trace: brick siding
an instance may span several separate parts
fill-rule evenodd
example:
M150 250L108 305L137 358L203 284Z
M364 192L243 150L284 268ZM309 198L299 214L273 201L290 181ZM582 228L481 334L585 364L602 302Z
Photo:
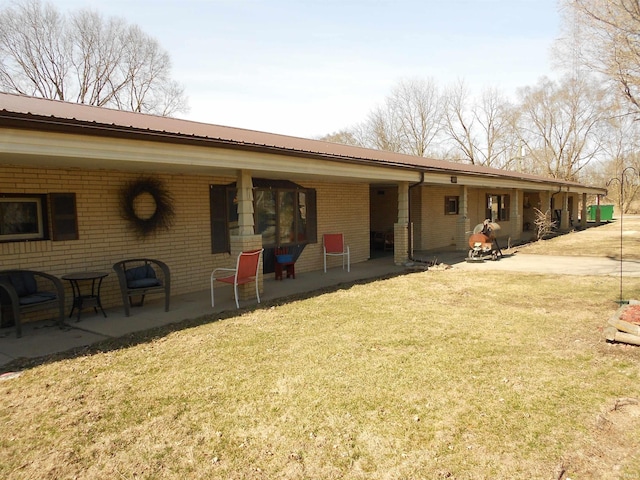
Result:
M116 276L111 267L117 261L128 258L141 257L157 258L169 264L172 276L172 295L207 290L211 271L217 267L230 267L235 265L235 258L228 254L211 254L209 202L209 184L229 184L237 179L209 176L153 174L162 180L174 199L175 220L171 230L158 232L142 240L138 239L126 221L120 217L119 192L123 186L142 175L131 172L67 169L46 169L0 166L0 194L21 193L43 194L55 192L76 193L79 239L66 241L43 240L0 243L0 269L21 268L45 271L58 276L74 271L97 270L111 273L103 282L102 293L103 306L108 307L120 305L121 301ZM352 264L369 258L369 187L365 184L350 184L306 183L302 186L317 189L318 243L307 246L296 265L296 273L322 269L322 233L343 232L350 247ZM68 303L71 298L71 287L67 284ZM328 265L333 266L335 259L331 259Z

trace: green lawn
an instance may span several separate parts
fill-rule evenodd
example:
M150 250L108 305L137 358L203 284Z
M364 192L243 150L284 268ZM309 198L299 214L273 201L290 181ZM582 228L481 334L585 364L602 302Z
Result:
M634 479L640 477L640 351L637 347L607 344L601 330L617 308L618 278L460 272L456 269L415 273L330 292L174 332L137 345L54 362L25 370L19 377L0 381L0 478L15 479L475 479ZM627 279L626 287L640 291L640 279Z

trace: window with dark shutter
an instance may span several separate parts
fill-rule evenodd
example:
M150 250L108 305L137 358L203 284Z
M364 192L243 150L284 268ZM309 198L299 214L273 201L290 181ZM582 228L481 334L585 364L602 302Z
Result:
M56 241L73 240L77 240L79 237L77 217L76 198L75 193L49 193L49 199L51 214L52 236L52 240Z

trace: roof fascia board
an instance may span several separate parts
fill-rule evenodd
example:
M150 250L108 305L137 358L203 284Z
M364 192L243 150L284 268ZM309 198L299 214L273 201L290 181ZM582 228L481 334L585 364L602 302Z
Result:
M424 185L438 185L467 186L477 188L491 188L531 190L540 191L557 192L559 189L564 192L595 194L605 194L606 190L600 188L590 187L585 187L576 185L568 186L562 182L554 182L553 178L545 182L536 182L524 179L520 180L516 180L511 178L489 177L484 177L465 175L438 174L425 172ZM455 183L451 180L455 176Z
M150 141L49 132L35 131L20 129L0 129L0 149L4 155L18 155L28 157L55 157L60 159L61 166L77 166L78 162L100 161L103 168L108 168L110 162L120 164L153 164L185 167L184 173L188 172L189 167L204 167L218 170L227 169L232 172L242 169L252 171L257 177L262 172L273 174L280 173L284 179L288 174L343 178L359 178L363 180L378 181L414 182L419 180L419 172L404 169L400 170L382 166L361 165L309 158L301 159L289 155L267 154L242 150L179 144L169 144ZM69 159L66 165L62 159Z

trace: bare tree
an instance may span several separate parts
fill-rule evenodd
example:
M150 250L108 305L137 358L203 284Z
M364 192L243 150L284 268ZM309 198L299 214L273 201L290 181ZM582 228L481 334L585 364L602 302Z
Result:
M376 107L369 115L363 126L359 126L361 133L361 138L365 146L380 150L395 152L402 152L405 147L403 140L403 134L401 130L401 122L399 117L399 113L395 108L393 103L388 98L384 105Z
M459 81L458 83L448 89L445 95L444 131L448 138L462 154L462 156L472 164L479 164L480 161L476 154L475 122L476 120L472 112L468 109L469 92L467 87L463 81Z
M580 29L581 37L585 39L581 44L579 50L579 60L588 67L603 74L614 82L624 97L634 106L636 113L640 113L640 35L640 3L636 0L564 0L564 6L570 10L569 20L577 25L574 29Z
M620 211L628 213L640 190L640 137L640 124L628 115L621 114L612 116L608 119L605 140L603 144L606 157L599 172L599 184L603 186L608 185L608 198L616 203Z
M345 145L362 146L357 138L354 129L344 129L333 133L325 135L319 138L319 139L327 142L343 144Z
M126 24L123 20L115 18L105 19L97 12L81 10L66 19L50 4L45 4L37 0L26 0L0 12L0 88L4 91L22 94L168 116L188 109L183 87L170 78L171 66L169 55L159 45L157 41L141 31L139 27Z
M400 128L400 135L402 140L404 152L421 157L426 155L430 146L434 141L440 130L442 112L442 103L438 88L433 79L423 80L414 79L401 81L392 93L389 102L396 114L396 118Z
M324 137L327 141L337 141L377 149L419 156L426 156L431 152L440 132L442 111L441 97L437 86L433 80L420 80L414 79L400 81L385 100L384 104L373 109L364 122L346 130Z
M519 107L520 113L517 124L522 143L526 147L528 154L527 160L532 163L534 173L567 180L577 180L582 169L602 151L602 125L607 116L603 107L605 92L584 78L578 79L566 77L560 84L543 77L535 87L526 87L520 91L521 101Z
M535 212L534 223L537 240L541 240L550 235L551 235L556 227L556 222L552 220L551 211L548 209L544 212L534 207L534 214Z
M460 81L448 90L446 96L444 119L444 132L453 152L459 153L453 157L463 158L470 163L498 168L512 168L519 155L517 138L514 134L512 118L512 109L508 102L502 97L496 88L485 88L477 102L473 102L464 82Z

